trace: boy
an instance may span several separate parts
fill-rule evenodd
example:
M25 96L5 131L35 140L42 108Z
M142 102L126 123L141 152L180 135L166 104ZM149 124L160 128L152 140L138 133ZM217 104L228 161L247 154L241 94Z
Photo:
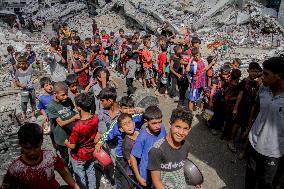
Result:
M174 47L174 54L171 58L170 63L170 70L171 88L170 95L172 96L175 101L179 101L179 103L183 105L183 103L185 99L185 94L188 87L188 83L186 77L185 79L184 74L183 65L187 65L188 63L183 60L181 56L182 50L181 46L178 45ZM177 86L178 84L179 92L179 98L177 95Z
M25 47L25 49L27 53L28 56L27 59L28 64L30 65L34 63L35 63L36 59L36 55L34 51L33 52L31 44L27 44Z
M73 128L69 138L65 140L65 145L69 148L71 148L71 154L70 152L71 159L71 163L75 174L75 178L77 182L81 189L92 189L96 188L96 178L93 157L94 145L94 141L96 134L98 130L98 119L97 115L92 115L90 112L92 109L94 101L92 96L84 93L75 96L75 101L76 107L80 115L80 119Z
M77 76L74 74L69 74L66 79L65 83L67 84L68 88L68 96L72 101L73 102L74 102L75 96L79 94L80 94L79 84L78 83Z
M167 50L167 45L165 44L163 45L161 45L161 51L158 56L158 77L157 88L156 95L158 95L159 96L162 91L164 84L161 82L162 78L167 78L166 72L166 68L168 63ZM167 87L164 92L166 95L167 93Z
M151 42L147 40L144 40L143 45L144 43L144 47L142 53L142 60L144 72L144 80L143 78L144 85L144 89L147 89L147 82L150 80L152 84L153 87L156 87L156 84L154 79L153 66L153 62L151 56L150 50Z
M232 130L232 128L235 122L235 118L233 115L233 111L238 95L240 90L239 85L239 80L241 76L241 71L237 69L233 69L231 73L231 77L230 80L227 85L224 92L225 96L225 103L226 107L225 116L225 126L224 130L223 135L226 139L230 139L230 134ZM228 143L228 146L230 150L234 153L236 153L236 148L230 143Z
M258 73L262 71L262 69L259 64L255 62L251 62L247 71L249 75L247 78L245 78L240 82L239 87L240 90L235 104L233 110L233 115L236 119L236 122L233 127L228 145L233 147L233 149L235 149L234 144L234 140L236 136L238 130L241 126L241 136L247 128L249 124L249 119L250 113L254 104L257 94L259 88L259 84L256 80L258 77ZM240 158L245 154L241 153Z
M123 155L122 144L124 140L125 136L125 132L124 134L119 128L118 121L118 119L114 119L110 124L108 131L106 131L103 135L103 137L96 146L96 150L98 151L106 141L114 141L114 139L117 143L115 148L116 162L121 163L121 161L124 162ZM128 96L123 96L125 97L122 97L119 103L120 112L118 114L120 117L121 113L125 113L132 114L132 120L134 121L136 129L140 129L142 126L144 122L144 116L141 112L145 111L143 109L139 108L134 108L134 102L132 98ZM116 184L120 186L121 184L121 179L123 183L124 181L124 177L121 171L121 169L116 169Z
M134 144L132 150L130 157L131 166L135 176L138 182L141 186L145 188L149 188L151 186L150 183L150 178L147 171L148 161L148 153L156 141L166 136L166 131L164 126L162 123L162 113L160 109L156 106L149 106L145 111L144 116L146 123L147 121L147 126L141 130L139 135ZM139 164L137 163L140 162Z
M67 138L70 134L72 130L72 128L75 122L76 121L80 119L80 115L75 113L74 109L74 105L71 100L68 96L68 89L67 85L63 82L57 82L54 86L54 98L48 105L48 116L50 120L52 127L52 132L54 136L54 141L56 145L56 147L64 161L67 166L69 163L69 158L68 149L65 145L64 143Z
M19 144L21 148L22 155L13 161L9 167L2 184L1 189L16 189L20 188L39 189L54 189L60 187L59 183L55 178L54 169L58 172L66 183L73 189L79 189L79 186L75 182L67 168L62 160L55 152L48 150L42 150L43 136L42 130L40 126L34 123L27 123L20 127L18 134Z
M19 55L17 60L19 68L16 72L15 75L15 80L16 86L20 87L21 89L21 101L22 115L22 119L24 120L26 119L27 105L29 101L32 109L32 119L35 120L35 113L36 105L35 92L34 85L32 79L34 72L32 66L27 63L27 53L23 53Z
M212 86L210 95L209 100L209 108L213 110L214 114L212 118L209 123L210 127L210 131L213 135L217 135L217 131L215 130L219 130L224 127L224 122L225 102L225 97L224 93L225 89L230 77L231 69L230 65L223 65L221 68L221 72L217 76L212 79Z
M164 137L156 141L149 153L149 157L148 168L151 174L153 184L155 188L159 189L163 188L168 189L173 188L178 189L182 189L187 186L184 175L184 171L183 166L184 166L184 162L187 158L190 148L189 142L185 140L191 129L192 117L191 113L182 108L178 108L173 110L170 120L169 125L170 130L166 137Z
M193 49L194 48L200 49L201 45L201 40L197 37L193 37L191 41Z
M205 80L206 72L206 65L204 60L201 56L201 55L200 51L196 48L193 48L191 53L192 53L193 60L189 65L189 75L191 79L191 86L189 90L188 98L189 102L189 111L192 112L193 112L195 104L200 101L202 91L204 90L206 84ZM201 103L201 108L200 106L201 112L203 109L203 103Z
M133 94L135 89L134 90L133 82L135 77L136 67L136 62L134 58L133 60L133 55L132 51L127 51L125 55L127 57L127 61L125 65L125 69L124 76L126 79L127 91L127 95L129 95Z
M231 68L234 69L239 69L242 62L241 61L239 58L235 58L235 60L234 58L231 64Z
M53 86L52 86L50 78L46 77L44 77L40 79L40 85L43 90L43 91L38 98L39 101L38 106L37 106L40 111L40 114L44 117L45 123L46 126L49 122L49 121L47 113L47 107L48 105L52 100L54 98L53 93ZM49 128L44 128L44 133L45 133L49 132Z
M135 123L133 119L131 114L123 113L119 116L118 121L119 129L125 136L125 137L123 141L122 148L123 157L119 163L116 163L116 167L121 170L120 175L115 177L120 181L117 182L117 189L121 188L122 189L129 189L133 188L133 184L128 177L132 177L132 173L130 167L130 156L133 145L139 134L139 133L135 127ZM126 172L128 174L123 176L122 171L125 175Z
M75 60L74 61L74 65L73 63L74 68L74 72L77 76L77 80L80 88L83 91L88 84L89 78L89 62L86 61L86 53L84 51L80 52L79 51L78 49L77 49L73 51L73 55Z
M8 55L6 59L6 61L9 66L9 72L13 79L13 82L15 82L14 79L16 68L15 50L13 46L9 45L7 48Z
M91 46L92 42L91 43L91 38L85 38L84 43L85 47L84 52L85 52L87 56L87 60L89 61L90 60L90 56L92 52Z
M283 188L283 164L284 147L283 143L284 139L284 132L283 128L284 122L284 66L284 57L273 57L263 62L263 74L262 78L263 86L260 87L256 103L256 119L250 126L249 139L248 156L247 161L245 181L245 189L253 189L257 188L262 189ZM282 178L278 177L282 176Z

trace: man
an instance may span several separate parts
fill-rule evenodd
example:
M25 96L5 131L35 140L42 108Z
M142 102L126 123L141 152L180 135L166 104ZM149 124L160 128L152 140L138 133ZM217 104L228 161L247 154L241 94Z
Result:
M284 57L273 57L263 62L263 86L260 87L258 97L258 106L259 112L255 120L249 133L249 139L250 145L248 151L248 157L246 173L245 186L246 189L254 189L257 185L259 189L273 189L278 183L276 176L283 175L283 169L280 168L280 158L283 162L284 146Z

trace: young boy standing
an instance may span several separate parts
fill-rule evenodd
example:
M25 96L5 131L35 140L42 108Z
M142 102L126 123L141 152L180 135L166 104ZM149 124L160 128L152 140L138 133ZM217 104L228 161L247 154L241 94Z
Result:
M202 91L203 91L206 86L206 65L204 60L201 56L200 52L197 48L193 48L192 51L193 60L191 64L190 62L189 69L189 73L191 80L191 86L189 90L188 98L189 102L189 111L192 112L193 112L195 103L199 102L202 99L200 99ZM201 104L201 111L203 108L203 104Z
M190 144L185 139L189 133L191 129L192 117L191 113L181 108L178 108L173 110L170 120L169 125L170 130L166 137L159 139L153 146L149 153L148 171L150 171L154 187L158 189L171 189L169 188L182 189L187 186L185 181L183 165L188 155L190 148Z
M161 51L158 56L158 77L157 88L156 95L158 95L159 96L162 90L163 86L166 86L161 82L162 78L166 78L168 77L166 72L166 68L168 63L167 50L167 45L162 45L161 47ZM166 87L165 94L167 94L167 89Z
M76 107L81 117L79 121L75 125L72 130L72 132L69 138L65 140L65 145L69 148L71 148L71 163L75 174L75 178L77 182L81 189L92 189L96 188L96 178L93 157L93 152L95 148L94 144L94 140L98 130L98 119L97 115L92 115L90 112L94 103L93 97L87 94L83 93L75 96L75 101Z
M18 62L19 68L16 72L15 75L16 85L21 88L21 99L22 117L24 121L26 118L27 106L28 102L30 102L32 110L32 118L35 119L35 115L36 103L34 85L32 79L34 72L34 71L31 65L28 65L27 60L27 54L25 53L21 54L20 54L17 60Z
M127 95L130 95L134 93L134 89L133 82L135 77L136 67L136 62L134 58L133 60L133 55L132 51L127 51L125 54L126 58L127 56L127 61L125 65L125 69L124 76L126 79L127 91Z
M125 136L122 146L122 151L123 157L119 163L120 164L116 163L116 168L117 166L119 171L120 175L115 177L119 180L116 184L117 184L117 189L129 189L133 188L133 184L131 180L127 177L133 177L133 175L130 166L131 165L130 160L130 156L133 146L133 145L139 134L138 130L135 127L135 123L133 119L131 114L123 113L119 116L118 121L119 129ZM122 174L124 173L128 174L126 175Z
M41 149L43 141L43 135L42 130L40 126L34 123L28 123L22 126L21 126L18 132L19 146L20 144L22 155L15 160L11 163L5 176L2 184L0 188L3 189L16 189L20 188L39 189L54 189L60 186L58 182L55 178L54 169L58 172L66 183L73 189L79 189L79 186L75 182L67 168L61 158L57 154L52 151L46 150Z
M156 106L150 106L145 110L144 117L147 122L147 126L141 130L139 135L134 144L132 150L130 157L131 166L133 170L135 176L138 182L141 186L146 188L150 188L150 177L148 171L147 173L148 159L148 154L154 143L161 138L165 137L166 135L166 130L162 123L162 113L160 109ZM139 164L137 163L140 162Z
M144 48L142 52L142 59L144 71L144 80L143 78L144 85L144 89L147 89L147 82L150 80L154 88L155 86L156 88L156 84L154 79L153 66L153 62L151 57L150 48L151 42L147 40L144 40Z
M48 125L49 121L48 115L47 112L47 107L48 105L52 100L54 98L53 93L53 87L51 83L51 79L47 77L44 77L40 79L40 85L43 90L43 91L38 98L39 103L38 104L37 106L40 111L41 115L43 116L45 121L45 125ZM49 128L44 128L44 132L49 132Z
M56 145L56 147L67 166L69 163L69 156L68 149L65 145L64 143L67 138L71 133L72 129L74 125L74 122L80 119L80 115L75 113L74 109L74 105L71 100L68 96L68 89L67 85L63 82L57 82L54 86L54 98L48 105L48 115L52 125L52 132L54 136L54 140Z

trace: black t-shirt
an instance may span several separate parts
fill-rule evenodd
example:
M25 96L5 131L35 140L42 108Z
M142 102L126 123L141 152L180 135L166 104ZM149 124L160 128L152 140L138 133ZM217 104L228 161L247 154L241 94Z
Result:
M139 43L134 43L132 46L132 52L134 50L138 50L140 45ZM134 58L137 62L138 61L139 55L139 54L135 52L134 54L133 52L133 60Z
M175 71L176 72L179 74L182 74L182 67L180 62L180 58L178 58L174 56L172 56L171 59L172 60L174 64L173 63L173 68Z
M249 78L246 78L242 80L239 85L240 91L243 91L243 94L242 99L239 106L239 110L251 109L254 103L255 103L255 99L256 99L259 87L257 81L248 79Z
M184 174L184 169L183 169L185 161L188 155L190 147L189 143L185 140L180 149L175 149L171 146L170 145L165 138L162 138L155 143L149 153L148 170L152 171L155 170L161 171L161 180L167 189L168 188L183 189L186 185Z

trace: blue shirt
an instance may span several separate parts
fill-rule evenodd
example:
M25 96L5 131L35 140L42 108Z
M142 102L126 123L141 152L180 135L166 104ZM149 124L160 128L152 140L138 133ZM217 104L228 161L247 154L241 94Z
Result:
M107 138L106 139L107 141L110 140L116 139L117 141L116 152L116 156L119 157L123 157L122 151L123 152L122 148L122 144L125 137L125 134L123 133L119 130L119 126L116 119L113 123L110 128L107 132L106 134ZM132 115L132 118L135 123L135 128L140 130L144 122L144 114L140 113L142 114L136 114Z
M147 174L148 158L148 154L154 143L160 139L161 138L166 137L166 130L164 125L163 124L160 133L157 135L150 134L147 128L147 127L142 129L133 146L131 154L137 158L141 159L140 160L139 167L139 172L142 178L146 180L147 182Z
M42 109L46 111L47 109L48 104L51 102L54 97L53 94L50 94L46 93L39 96L39 102L37 106L39 110L40 108L40 110Z

